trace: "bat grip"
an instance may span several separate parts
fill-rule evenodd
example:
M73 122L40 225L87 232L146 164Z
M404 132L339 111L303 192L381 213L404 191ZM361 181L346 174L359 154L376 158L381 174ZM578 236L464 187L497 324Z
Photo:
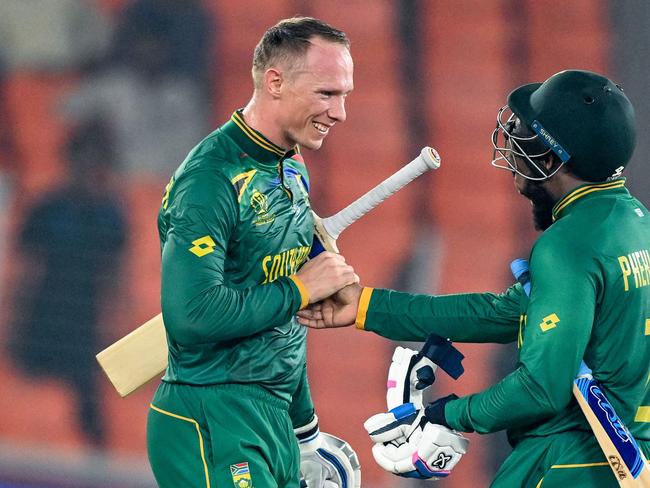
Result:
M414 179L430 169L438 168L440 164L440 157L434 149L429 147L424 147L419 156L358 199L334 215L322 220L323 227L332 238L336 239L343 230Z

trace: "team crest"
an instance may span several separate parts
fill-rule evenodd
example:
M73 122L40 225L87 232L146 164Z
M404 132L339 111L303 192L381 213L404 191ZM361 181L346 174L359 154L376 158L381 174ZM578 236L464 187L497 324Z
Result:
M231 474L235 488L253 488L253 485L249 467L248 462L239 463L230 465Z
M250 205L254 212L257 214L258 218L254 221L255 225L262 225L270 223L274 221L276 215L268 213L268 200L267 196L255 188L252 193L250 201Z

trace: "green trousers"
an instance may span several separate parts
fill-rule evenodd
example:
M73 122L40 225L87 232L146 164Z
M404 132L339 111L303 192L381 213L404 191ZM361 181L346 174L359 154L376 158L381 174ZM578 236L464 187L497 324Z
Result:
M592 432L571 431L545 437L530 437L519 442L499 470L490 488L618 488L619 486ZM647 442L638 442L646 457L649 451Z
M288 413L288 404L261 387L244 385L195 386L163 383L158 388L152 401L147 422L147 445L149 460L159 488L254 488L299 488L300 469L299 450Z

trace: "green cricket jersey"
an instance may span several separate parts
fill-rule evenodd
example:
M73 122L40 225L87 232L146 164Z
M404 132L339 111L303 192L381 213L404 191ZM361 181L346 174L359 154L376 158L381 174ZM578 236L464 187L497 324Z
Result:
M294 315L308 300L304 286L293 275L306 259L312 242L313 226L308 193L308 174L300 156L295 150L285 151L248 126L239 110L221 127L212 133L193 149L174 174L165 191L158 220L162 252L162 308L169 348L169 364L162 381L194 385L241 384L261 385L279 397L292 403L292 417L297 424L308 422L314 412L306 377L306 329L295 322Z
M627 192L622 178L610 182L580 186L561 199L553 209L554 222L535 243L530 258L531 293L530 301L518 283L502 294L466 294L442 296L417 296L386 290L364 289L356 325L394 340L423 340L432 332L463 342L518 342L520 349L516 370L487 390L449 402L444 410L451 427L463 431L492 432L507 428L512 443L525 436L541 436L574 429L586 431L589 427L572 395L572 383L583 357L602 387L615 409L637 439L650 440L650 253L650 216L647 209Z

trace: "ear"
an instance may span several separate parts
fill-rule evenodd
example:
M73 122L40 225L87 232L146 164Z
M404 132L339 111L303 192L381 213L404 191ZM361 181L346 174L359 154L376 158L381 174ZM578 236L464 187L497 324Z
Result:
M551 172L556 169L559 165L562 165L562 161L559 158L559 157L552 152L550 152L544 160L544 165L547 172Z
M274 98L279 98L282 88L284 82L283 73L279 69L275 68L268 68L264 74L263 85L266 91Z

